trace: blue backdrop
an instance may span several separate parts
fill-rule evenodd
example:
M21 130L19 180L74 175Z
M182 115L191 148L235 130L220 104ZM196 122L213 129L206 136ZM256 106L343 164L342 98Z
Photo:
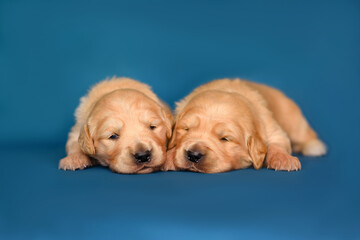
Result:
M358 229L360 225L359 129L360 115L360 2L355 0L329 1L263 1L259 0L231 1L164 1L131 0L127 1L84 1L76 0L48 1L0 0L0 239L126 238L141 239L227 238L306 239L360 239ZM327 156L315 159L300 157L304 170L292 173L250 169L210 175L181 172L156 173L147 175L119 175L100 167L74 172L57 171L58 160L65 156L64 147L68 131L74 122L73 113L81 97L92 84L113 75L131 77L150 84L156 93L171 106L195 87L216 78L241 77L278 87L296 101L330 150Z

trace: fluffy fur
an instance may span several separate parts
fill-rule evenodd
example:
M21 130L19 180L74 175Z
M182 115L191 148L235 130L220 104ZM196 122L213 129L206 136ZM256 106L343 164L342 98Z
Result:
M66 146L67 156L59 161L59 169L70 170L83 169L98 164L108 167L115 172L122 173L147 173L158 170L165 161L166 157L166 145L169 138L171 137L172 117L170 109L162 102L158 98L147 85L128 78L111 78L113 79L103 81L94 86L85 97L81 98L81 102L75 113L76 123L69 134ZM136 159L142 154L147 154L145 160L147 161L140 162Z
M270 169L291 171L301 169L300 161L290 154L292 150L310 156L318 156L326 153L326 147L308 123L295 103L278 90L265 85L237 79L221 79L208 83L197 88L177 104L176 113L176 121L169 147L167 162L164 166L164 170L188 170L197 172L214 173L244 168L252 166L257 170L265 166Z

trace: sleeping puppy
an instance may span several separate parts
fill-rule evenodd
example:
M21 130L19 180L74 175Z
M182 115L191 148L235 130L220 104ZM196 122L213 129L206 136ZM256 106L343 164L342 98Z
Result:
M169 144L168 159L163 168L165 170L187 170L206 173L216 173L253 166L256 170L265 166L270 169L291 171L302 169L298 158L291 156L292 149L307 156L318 156L326 153L326 147L305 119L297 105L278 90L267 86L238 79L233 80L223 79L214 81L199 87L181 101L177 103L175 124L172 138Z
M167 140L171 137L172 117L170 109L163 103L158 98L147 85L128 78L115 78L103 81L94 86L85 97L81 98L81 102L75 113L76 119L76 123L69 134L66 146L67 156L59 161L59 169L70 170L82 169L97 164L109 167L112 171L120 173L147 173L158 170L165 161L166 157L166 148Z

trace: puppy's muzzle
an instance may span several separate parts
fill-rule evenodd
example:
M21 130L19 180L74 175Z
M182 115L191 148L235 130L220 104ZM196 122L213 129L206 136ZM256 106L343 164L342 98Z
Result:
M147 163L151 161L151 157L152 157L151 151L147 150L146 151L142 151L136 152L133 156L135 160L138 164L145 163Z
M186 158L190 161L194 163L198 163L202 158L203 160L204 154L198 151L189 150L187 151L186 152Z

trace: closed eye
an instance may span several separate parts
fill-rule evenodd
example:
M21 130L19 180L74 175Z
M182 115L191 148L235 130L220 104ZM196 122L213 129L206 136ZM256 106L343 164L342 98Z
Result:
M119 138L119 135L117 134L113 134L107 139L115 140Z

